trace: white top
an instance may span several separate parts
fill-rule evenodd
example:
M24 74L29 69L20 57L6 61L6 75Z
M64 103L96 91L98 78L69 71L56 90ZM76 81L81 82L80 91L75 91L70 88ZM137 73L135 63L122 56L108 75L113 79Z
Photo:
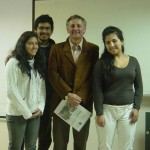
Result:
M35 73L32 68L31 73L31 80L27 74L21 72L21 70L18 66L18 61L16 58L12 58L7 62L6 67L6 77L7 89L7 93L8 105L6 113L9 115L19 116L22 115L25 119L29 119L32 115L33 112L38 108L43 112L45 104L46 93L45 90L45 82L40 76L38 72ZM31 61L29 62L31 66L34 62L34 59L33 62Z

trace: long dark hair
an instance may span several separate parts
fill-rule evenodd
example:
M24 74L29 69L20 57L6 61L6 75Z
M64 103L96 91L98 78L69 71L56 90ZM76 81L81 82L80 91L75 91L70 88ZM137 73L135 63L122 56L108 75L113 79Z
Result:
M22 73L26 73L30 78L31 76L31 72L30 74L31 68L31 66L30 66L28 61L29 57L28 59L28 54L25 48L25 45L30 38L35 37L37 38L37 36L34 32L30 31L27 31L23 33L18 40L16 44L15 48L7 57L5 61L5 65L9 60L9 59L13 57L17 59L19 61L18 66L21 69ZM41 53L39 49L34 57L34 69L38 71L42 78L45 78L45 65L44 60L41 54Z
M109 26L105 28L102 33L102 37L104 45L104 51L101 56L102 64L103 64L103 68L104 72L103 71L104 77L106 80L111 81L115 78L114 73L114 60L115 60L114 56L109 53L106 48L105 43L105 39L107 35L108 37L108 35L113 33L116 34L119 39L123 42L124 40L122 31L118 28L113 26ZM124 54L124 47L122 44L122 51Z

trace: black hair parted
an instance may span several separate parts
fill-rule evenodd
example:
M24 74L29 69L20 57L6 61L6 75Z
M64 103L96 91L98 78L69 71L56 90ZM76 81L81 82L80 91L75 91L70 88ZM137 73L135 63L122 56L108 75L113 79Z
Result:
M105 39L107 35L114 33L115 33L120 40L120 41L124 42L124 39L122 31L117 27L113 26L109 26L107 27L103 30L102 35L103 43L105 43ZM124 47L122 47L123 53L124 51Z
M122 31L117 27L113 26L109 26L105 28L102 33L102 37L104 45L104 51L101 56L101 59L103 63L104 75L105 79L109 81L113 81L111 80L115 79L114 72L114 56L109 53L106 48L105 44L105 40L106 36L107 36L113 33L117 35L117 36L120 40L120 41L124 42L124 39ZM124 47L122 44L122 51L124 54Z

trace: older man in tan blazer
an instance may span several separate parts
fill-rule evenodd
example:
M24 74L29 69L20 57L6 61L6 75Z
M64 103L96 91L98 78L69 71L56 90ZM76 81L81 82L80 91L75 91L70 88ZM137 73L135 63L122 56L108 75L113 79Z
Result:
M51 104L52 111L55 109L62 99L66 99L70 107L76 107L77 105L81 105L88 110L92 112L93 103L92 96L92 75L94 66L99 56L99 47L96 45L86 41L83 36L86 30L86 20L82 17L78 15L74 15L67 19L66 25L69 36L66 41L55 45L52 47L49 59L49 78L52 85L55 90L55 92L52 99ZM67 146L69 139L69 132L70 126L58 117L55 115L53 115L53 132L54 150L67 150ZM86 143L88 138L90 122L90 118L80 132L73 129L74 145L74 150L86 150Z

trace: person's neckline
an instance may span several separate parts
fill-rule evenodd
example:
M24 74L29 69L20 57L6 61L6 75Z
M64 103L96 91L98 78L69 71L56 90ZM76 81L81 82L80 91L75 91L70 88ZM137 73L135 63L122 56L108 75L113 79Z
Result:
M128 54L129 60L126 66L122 67L118 67L114 65L115 67L116 68L121 70L125 69L129 66L130 60L130 56Z

